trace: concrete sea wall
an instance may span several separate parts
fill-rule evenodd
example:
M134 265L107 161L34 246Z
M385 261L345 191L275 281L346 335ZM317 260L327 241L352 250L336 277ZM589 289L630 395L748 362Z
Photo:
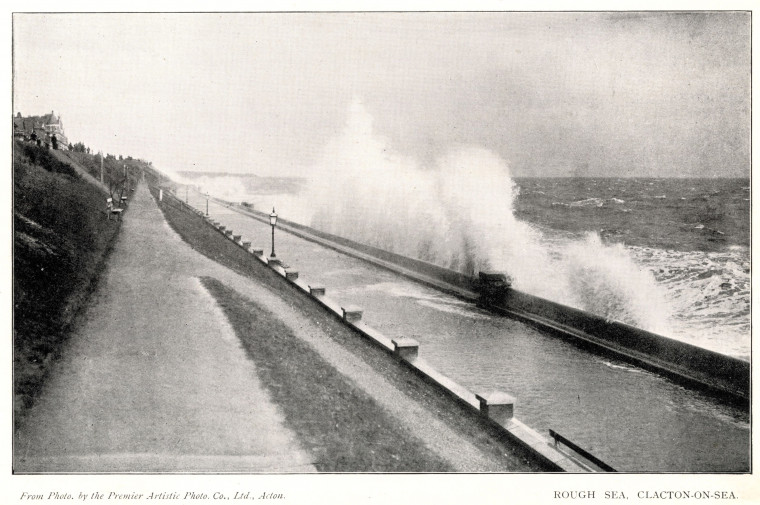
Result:
M467 300L476 301L482 306L501 314L519 319L560 336L590 350L608 355L667 376L681 383L715 393L731 402L749 405L751 366L749 362L708 350L615 321L609 321L590 313L513 289L483 297L479 296L479 279L423 261L403 256L304 226L279 218L278 227L306 239L373 263ZM230 205L234 209L268 223L268 214Z
M750 387L750 363L742 360L659 335L616 321L608 321L601 317L512 289L509 289L486 300L483 304L498 312L529 322L597 351L621 358L631 363L703 389L713 391L740 403L748 402Z

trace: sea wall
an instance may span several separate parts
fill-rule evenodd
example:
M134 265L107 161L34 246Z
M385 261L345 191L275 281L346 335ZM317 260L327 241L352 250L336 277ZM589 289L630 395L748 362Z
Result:
M685 384L715 393L735 403L748 404L750 389L750 362L718 353L647 331L616 321L609 321L593 314L510 288L487 297L479 296L479 283L477 279L430 263L396 254L304 226L280 218L277 226L301 237L365 260L468 300L477 300L480 305L501 314L519 319L560 336L592 351L602 353L659 373ZM266 213L230 206L236 210L265 222L269 219Z
M508 289L483 300L481 304L503 314L518 318L575 341L584 346L622 359L626 361L698 387L729 395L734 400L744 403L749 400L750 378L750 363L745 361L653 333L616 321L608 321L595 315L512 289Z
M290 231L299 231L363 253L378 259L444 282L456 287L474 292L477 284L475 278L431 263L401 255L324 232L290 221L278 218L278 227L283 224L291 229ZM253 215L268 218L266 214L256 211L247 211Z

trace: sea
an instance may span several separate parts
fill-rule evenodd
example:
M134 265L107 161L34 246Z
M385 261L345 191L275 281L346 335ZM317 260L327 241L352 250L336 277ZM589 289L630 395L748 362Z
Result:
M454 159L449 170L428 171L378 168L374 171L344 169L335 178L323 175L318 180L232 176L187 179L205 191L229 201L239 201L268 212L275 206L280 216L331 233L471 274L484 269L507 272L517 289L724 354L749 360L751 348L750 301L750 179L722 178L514 178L504 175L503 164L479 153L464 153L468 164L477 159L477 168L464 172Z
M619 245L638 267L651 274L668 319L664 332L668 336L719 352L746 359L750 356L750 225L751 208L749 179L553 178L515 179L520 191L515 201L515 216L540 228L549 248L560 250L593 234L605 245ZM651 305L648 310L657 311L657 307Z

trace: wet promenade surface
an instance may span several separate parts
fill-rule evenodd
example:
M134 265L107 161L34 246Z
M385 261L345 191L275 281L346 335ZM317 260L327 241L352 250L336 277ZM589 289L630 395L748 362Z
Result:
M409 336L420 341L420 355L440 371L474 392L497 390L508 392L517 398L516 417L546 436L551 428L580 445L620 471L638 472L746 472L749 467L750 433L747 412L723 404L698 392L683 388L664 378L620 362L596 356L514 320L495 316L472 305L387 271L277 230L276 255L295 269L306 282L325 285L329 296L340 303L358 305L364 309L363 321L390 337ZM209 215L269 254L271 247L271 227L211 201ZM206 201L201 195L191 193L189 203L205 211Z

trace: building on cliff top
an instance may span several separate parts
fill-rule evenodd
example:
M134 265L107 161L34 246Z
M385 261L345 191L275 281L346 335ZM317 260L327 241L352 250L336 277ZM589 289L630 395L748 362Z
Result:
M33 116L23 117L19 111L13 119L13 124L14 138L26 141L34 141L39 145L43 145L47 147L62 150L68 150L69 142L65 135L62 122L60 115L56 116L52 110L51 113L40 116Z

